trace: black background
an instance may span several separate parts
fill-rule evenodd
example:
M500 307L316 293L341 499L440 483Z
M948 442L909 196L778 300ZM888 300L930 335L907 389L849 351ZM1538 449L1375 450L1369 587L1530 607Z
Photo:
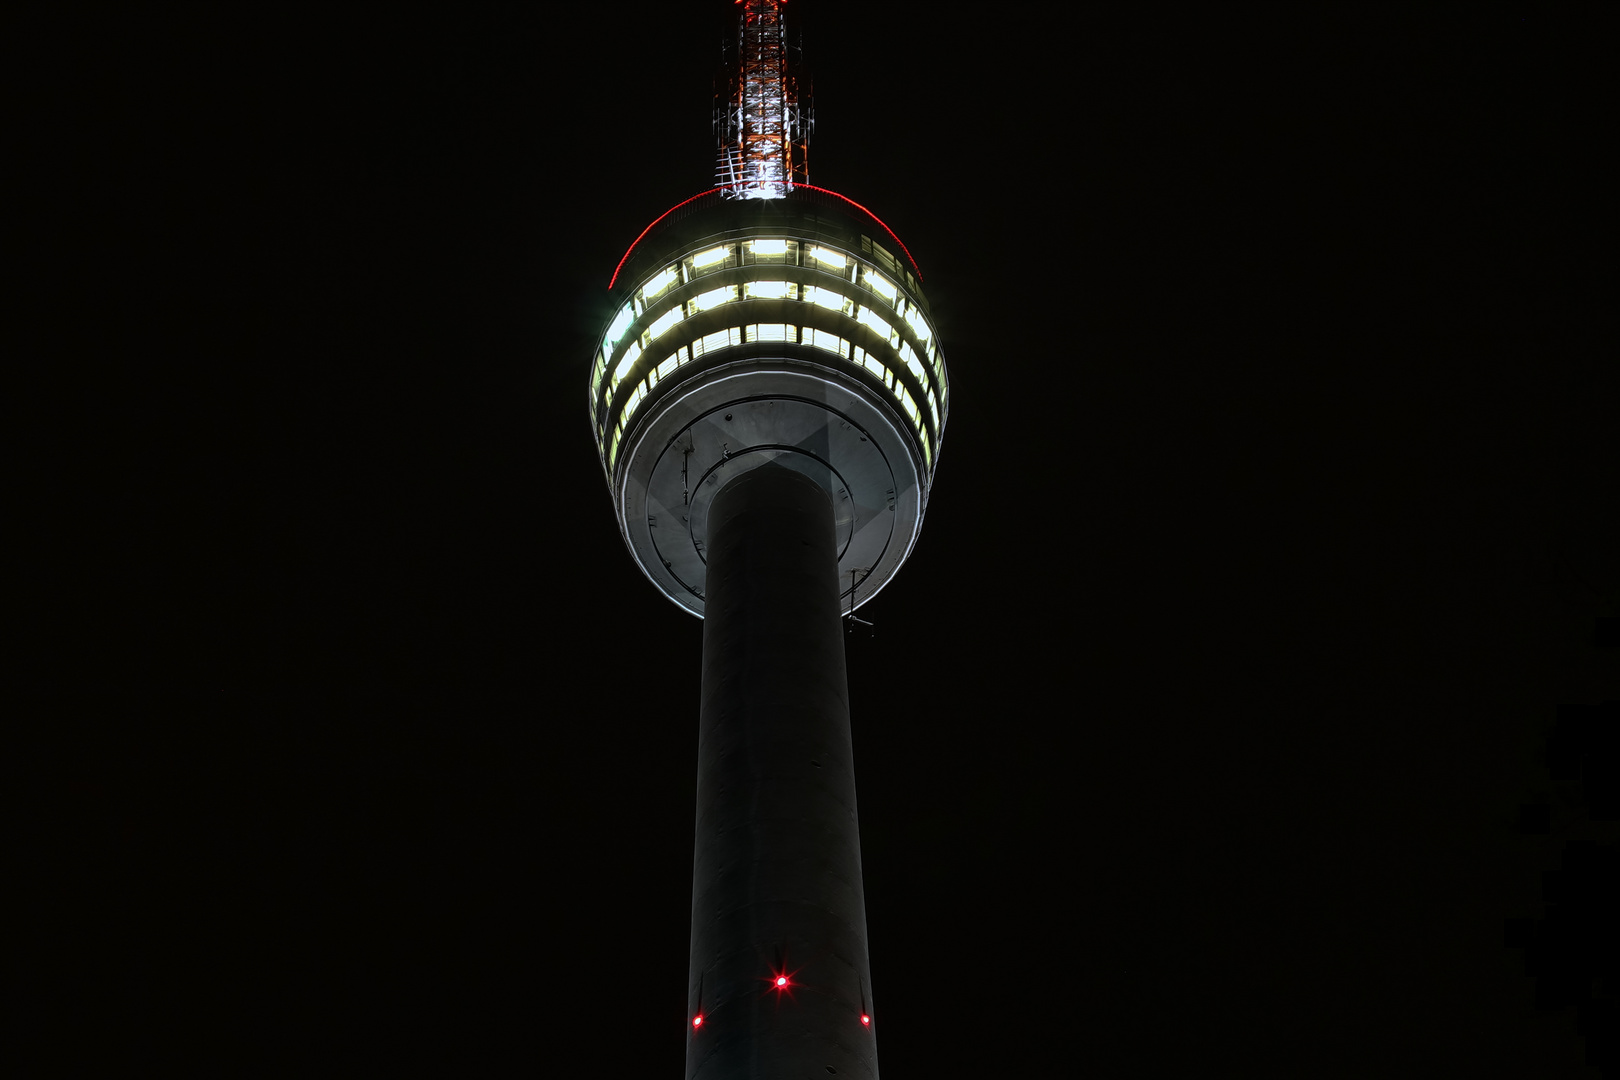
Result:
M1583 1067L1614 985L1533 977L1534 958L1579 966L1613 941L1537 949L1558 910L1543 876L1588 842L1613 855L1614 827L1549 760L1559 705L1614 694L1594 618L1614 614L1616 537L1578 463L1598 460L1593 351L1543 345L1596 291L1543 289L1564 149L1552 132L1564 26L1511 4L1416 15L1355 7L1282 10L905 5L795 0L817 93L810 179L873 208L919 261L953 376L949 429L921 542L848 643L878 1040L888 1076L1598 1076ZM32 330L21 367L49 375L66 408L24 458L54 506L22 530L43 545L20 575L40 599L16 658L37 688L52 797L37 813L47 966L24 1017L76 1023L52 1054L227 1076L416 1070L445 1075L675 1076L682 1064L700 627L642 580L619 539L587 422L585 384L614 263L649 220L712 182L708 97L730 4L689 2L376 11L369 17L267 7L212 16L90 15L17 30L8 67L26 149L14 155Z

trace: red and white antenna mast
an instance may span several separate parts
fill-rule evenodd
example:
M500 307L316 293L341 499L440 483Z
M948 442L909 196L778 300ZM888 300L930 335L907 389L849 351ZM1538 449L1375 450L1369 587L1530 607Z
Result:
M718 146L717 184L727 198L781 199L797 184L807 183L807 144L814 120L807 91L802 102L797 67L789 55L801 51L789 38L782 10L788 0L735 0L741 10L736 41L726 43L722 72L717 84L714 123Z

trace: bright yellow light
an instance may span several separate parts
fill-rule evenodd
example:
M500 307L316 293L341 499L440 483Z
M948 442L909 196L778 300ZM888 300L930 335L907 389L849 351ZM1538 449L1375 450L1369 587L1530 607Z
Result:
M863 283L869 288L892 303L895 299L897 294L896 287L891 283L873 271L867 270L863 274Z
M732 285L718 288L699 295L693 298L692 303L695 310L699 311L706 310L736 299L738 292L738 286Z
M919 384L925 387L928 386L928 379L925 370L908 342L901 347L901 355L908 368Z
M751 249L756 256L777 256L787 254L787 241L782 239L757 239L750 242Z
M644 300L651 300L679 279L677 267L670 267L653 276L643 287L642 291Z
M638 342L629 347L615 370L613 379L615 386L625 378L638 360L642 351Z
M906 320L920 340L926 343L930 340L931 334L929 329L919 310L914 307L905 314Z
M677 305L655 320L649 327L649 332L652 338L656 339L677 323L683 320L684 316L681 306Z
M806 288L805 299L819 306L841 311L849 304L849 300L841 294L829 289L811 286Z
M791 284L784 281L752 281L745 284L746 295L750 298L782 299L790 297Z
M791 342L797 340L797 327L787 324L757 324L750 327L749 332L750 339L754 341L771 342Z
M731 327L705 336L694 343L693 352L694 357L701 356L718 349L737 346L743 344L741 328Z
M877 312L870 307L862 309L856 320L873 330L887 340L893 332L888 322Z
M817 261L833 268L842 269L847 266L847 260L841 253L820 247L809 248L808 254Z
M710 266L722 261L730 254L730 246L722 246L696 254L692 258L694 268L702 268Z
M616 316L605 335L604 340L604 346L609 352L622 337L625 331L634 320L634 312L631 304L627 302Z
M803 344L812 346L836 353L843 357L848 357L849 343L842 338L823 330L807 327L804 332Z

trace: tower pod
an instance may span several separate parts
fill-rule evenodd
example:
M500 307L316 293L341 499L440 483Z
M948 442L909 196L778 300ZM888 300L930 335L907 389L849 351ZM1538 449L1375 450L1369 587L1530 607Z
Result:
M655 222L626 255L613 280L614 315L599 344L589 385L592 424L623 537L637 564L662 593L687 611L703 615L708 504L725 481L769 462L812 476L833 498L841 595L847 611L868 600L890 580L916 543L942 441L949 395L945 363L914 265L900 241L873 215L839 195L802 184L775 199L725 199L721 188L688 200Z

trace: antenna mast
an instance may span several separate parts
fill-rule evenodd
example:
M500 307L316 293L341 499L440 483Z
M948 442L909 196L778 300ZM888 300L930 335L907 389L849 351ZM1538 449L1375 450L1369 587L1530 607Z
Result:
M794 61L803 51L789 36L782 10L786 0L735 0L741 9L736 40L725 42L722 65L716 88L714 126L718 146L717 185L728 198L781 199L797 184L807 183L807 143L814 124L808 89L801 104L798 65Z

